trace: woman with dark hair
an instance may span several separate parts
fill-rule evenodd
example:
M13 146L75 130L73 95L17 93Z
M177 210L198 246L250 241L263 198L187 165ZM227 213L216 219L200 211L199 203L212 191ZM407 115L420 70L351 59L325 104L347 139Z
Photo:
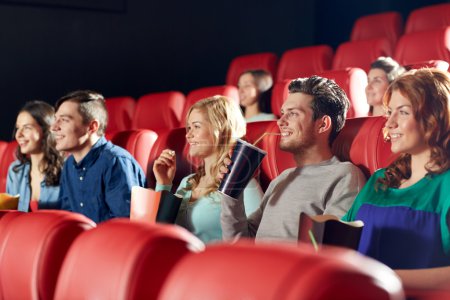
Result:
M404 73L405 69L401 66L395 60L390 57L380 57L372 63L368 75L368 84L365 90L367 101L370 106L369 114L375 116L384 115L385 113L383 105L383 97L390 83L392 82L403 73Z
M250 70L241 74L239 78L238 84L240 104L243 109L246 122L250 122L270 120L275 120L276 116L271 113L270 101L271 97L271 90L273 82L271 75L267 71L261 70Z
M59 180L62 166L64 161L61 155L55 148L55 142L50 130L54 117L54 111L53 107L46 103L41 101L30 101L25 104L23 108L19 111L14 132L14 136L18 143L16 154L17 160L11 164L8 171L7 186L7 193L20 195L19 199L18 210L27 212L39 209L56 209L60 208L59 195Z
M436 288L450 286L450 104L450 79L448 73L433 69L422 69L408 72L394 81L388 89L384 100L387 107L388 116L386 124L392 152L401 154L391 165L374 173L356 199L352 207L342 219L349 221L359 219L365 223L359 247L359 251L386 264L395 270L407 288Z

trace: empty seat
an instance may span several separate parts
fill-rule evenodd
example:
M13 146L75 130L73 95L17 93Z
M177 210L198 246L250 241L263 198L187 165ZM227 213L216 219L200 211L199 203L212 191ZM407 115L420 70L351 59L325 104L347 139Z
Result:
M403 24L402 17L400 13L391 11L392 12L386 12L364 16L361 17L356 20L353 26L350 41L356 41L380 38L387 38L390 43L391 49L395 49L395 46L399 38L403 32Z
M244 71L260 69L267 71L275 78L277 66L277 56L273 53L267 52L265 53L260 53L244 55L236 57L232 60L229 66L226 78L226 85L232 85L237 86L239 77Z
M413 10L409 15L407 19L405 31L406 34L414 32L424 31L436 29L443 28L450 26L450 3L443 3L439 4L427 6Z
M400 64L405 65L413 64L419 61L438 60L442 60L450 62L450 25L449 27L442 29L411 33L403 35L398 42L395 53L395 58Z
M83 232L95 227L95 223L84 216L66 211L58 211L42 211L15 216L0 232L0 291L2 299L53 299L56 283L62 263L69 248L74 240ZM6 214L2 220L10 216Z
M185 257L180 263L176 265L164 284L159 300L174 299L262 299L306 299L310 300L331 299L384 299L397 300L404 299L401 282L392 270L377 261L364 257L353 251L329 251L323 250L317 253L309 247L295 247L291 245L273 244L257 244L240 242L236 244L219 244L210 246L203 252Z
M111 142L127 150L136 160L142 168L145 174L147 174L147 170L149 159L150 153L153 146L157 139L158 135L154 131L146 129L140 129L138 130L132 130L122 131L117 133L112 137Z
M411 63L405 66L404 66L407 70L425 68L436 68L443 71L448 71L449 65L449 63L445 61L441 60L429 60L427 61L423 61L419 62Z
M276 80L278 82L287 79L292 79L302 77L308 77L322 71L330 69L333 57L333 52L332 48L326 45L317 45L319 46L302 47L285 51L282 56L279 63Z
M132 97L126 96L122 97L116 97L104 99L108 113L108 125L106 129L106 134L111 134L120 131L128 130L132 128L132 120L134 115L135 109L135 100Z
M365 71L359 68L345 68L347 69L335 70L331 70L323 72L318 74L319 76L334 80L345 92L350 101L350 105L349 109L347 113L347 118L350 118L367 116L369 111L369 106L367 102L365 91L367 84L367 75Z
M184 95L180 92L176 91L170 91L168 92L152 93L141 96L138 100L136 106L133 121L133 129L150 129L157 132L163 130L175 128L179 126L182 113L186 100Z
M183 228L173 225L149 224L137 222L131 222L126 219L116 219L101 224L98 228L82 234L75 242L68 253L61 270L55 294L55 299L157 299L161 287L167 276L179 260L190 253L204 250L202 242Z
M10 164L16 159L15 153L18 145L16 141L14 140L15 141L8 142L8 143L4 149L3 153L2 158L0 161L0 191L2 192L6 192L7 175Z
M210 97L218 95L226 96L227 97L239 104L239 96L237 87L230 85L226 85L222 86L213 86L200 88L192 91L187 95L186 100L185 106L181 117L180 126L185 126L186 120L186 115L192 105L200 100Z
M381 56L392 56L393 50L387 38L379 38L368 40L348 42L340 44L335 54L332 68L335 70L340 69L344 69L348 67L357 67L362 69L367 72L370 70L370 64Z

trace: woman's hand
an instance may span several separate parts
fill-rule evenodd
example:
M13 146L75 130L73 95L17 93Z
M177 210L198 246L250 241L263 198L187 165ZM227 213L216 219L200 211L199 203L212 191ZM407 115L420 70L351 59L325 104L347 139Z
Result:
M169 149L165 149L155 161L153 167L153 171L156 178L158 184L167 185L171 185L173 181L175 175L176 167L176 160L175 151Z
M232 162L230 158L228 156L224 158L223 163L220 167L217 176L217 178L220 182L223 179L224 175L228 173L229 171L228 167Z

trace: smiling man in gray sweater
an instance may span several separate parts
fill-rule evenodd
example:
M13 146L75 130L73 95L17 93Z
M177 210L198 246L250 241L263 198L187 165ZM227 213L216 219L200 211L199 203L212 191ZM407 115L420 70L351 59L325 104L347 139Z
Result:
M341 162L331 153L331 145L337 135L344 125L349 102L344 92L334 81L324 78L314 76L309 78L300 78L292 81L289 86L289 95L281 110L281 117L278 121L281 137L279 146L281 150L292 153L296 163L297 167L286 170L271 182L258 209L247 218L242 200L222 195L222 210L221 215L222 231L224 240L230 240L240 237L254 237L258 240L298 240L299 217L301 212L311 215L326 214L332 214L340 217L344 215L365 183L365 178L360 169L348 162ZM221 167L221 173L229 172L226 167Z

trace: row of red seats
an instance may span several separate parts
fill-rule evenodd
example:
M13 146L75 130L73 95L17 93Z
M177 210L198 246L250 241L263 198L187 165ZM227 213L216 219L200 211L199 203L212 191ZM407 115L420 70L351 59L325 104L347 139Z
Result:
M235 244L219 243L206 247L193 235L177 225L148 224L122 219L111 220L98 226L87 218L79 214L62 211L43 211L27 213L15 211L0 211L0 299L227 299L381 299L400 300L405 296L401 283L392 270L382 264L348 249L323 247L317 252L309 245L301 243L297 246L290 244L254 244L249 241L241 241ZM406 296L417 300L446 299L450 296L450 291L407 291Z
M233 244L216 244L207 248L194 236L180 227L173 225L134 223L123 218L106 222L96 227L92 221L81 215L62 211L41 211L27 214L15 211L0 211L0 298L5 299L237 299L245 298L260 299L404 299L401 283L389 268L377 262L359 255L351 250L323 248L318 254L311 247L301 244L297 247L284 245L255 245L249 242Z

